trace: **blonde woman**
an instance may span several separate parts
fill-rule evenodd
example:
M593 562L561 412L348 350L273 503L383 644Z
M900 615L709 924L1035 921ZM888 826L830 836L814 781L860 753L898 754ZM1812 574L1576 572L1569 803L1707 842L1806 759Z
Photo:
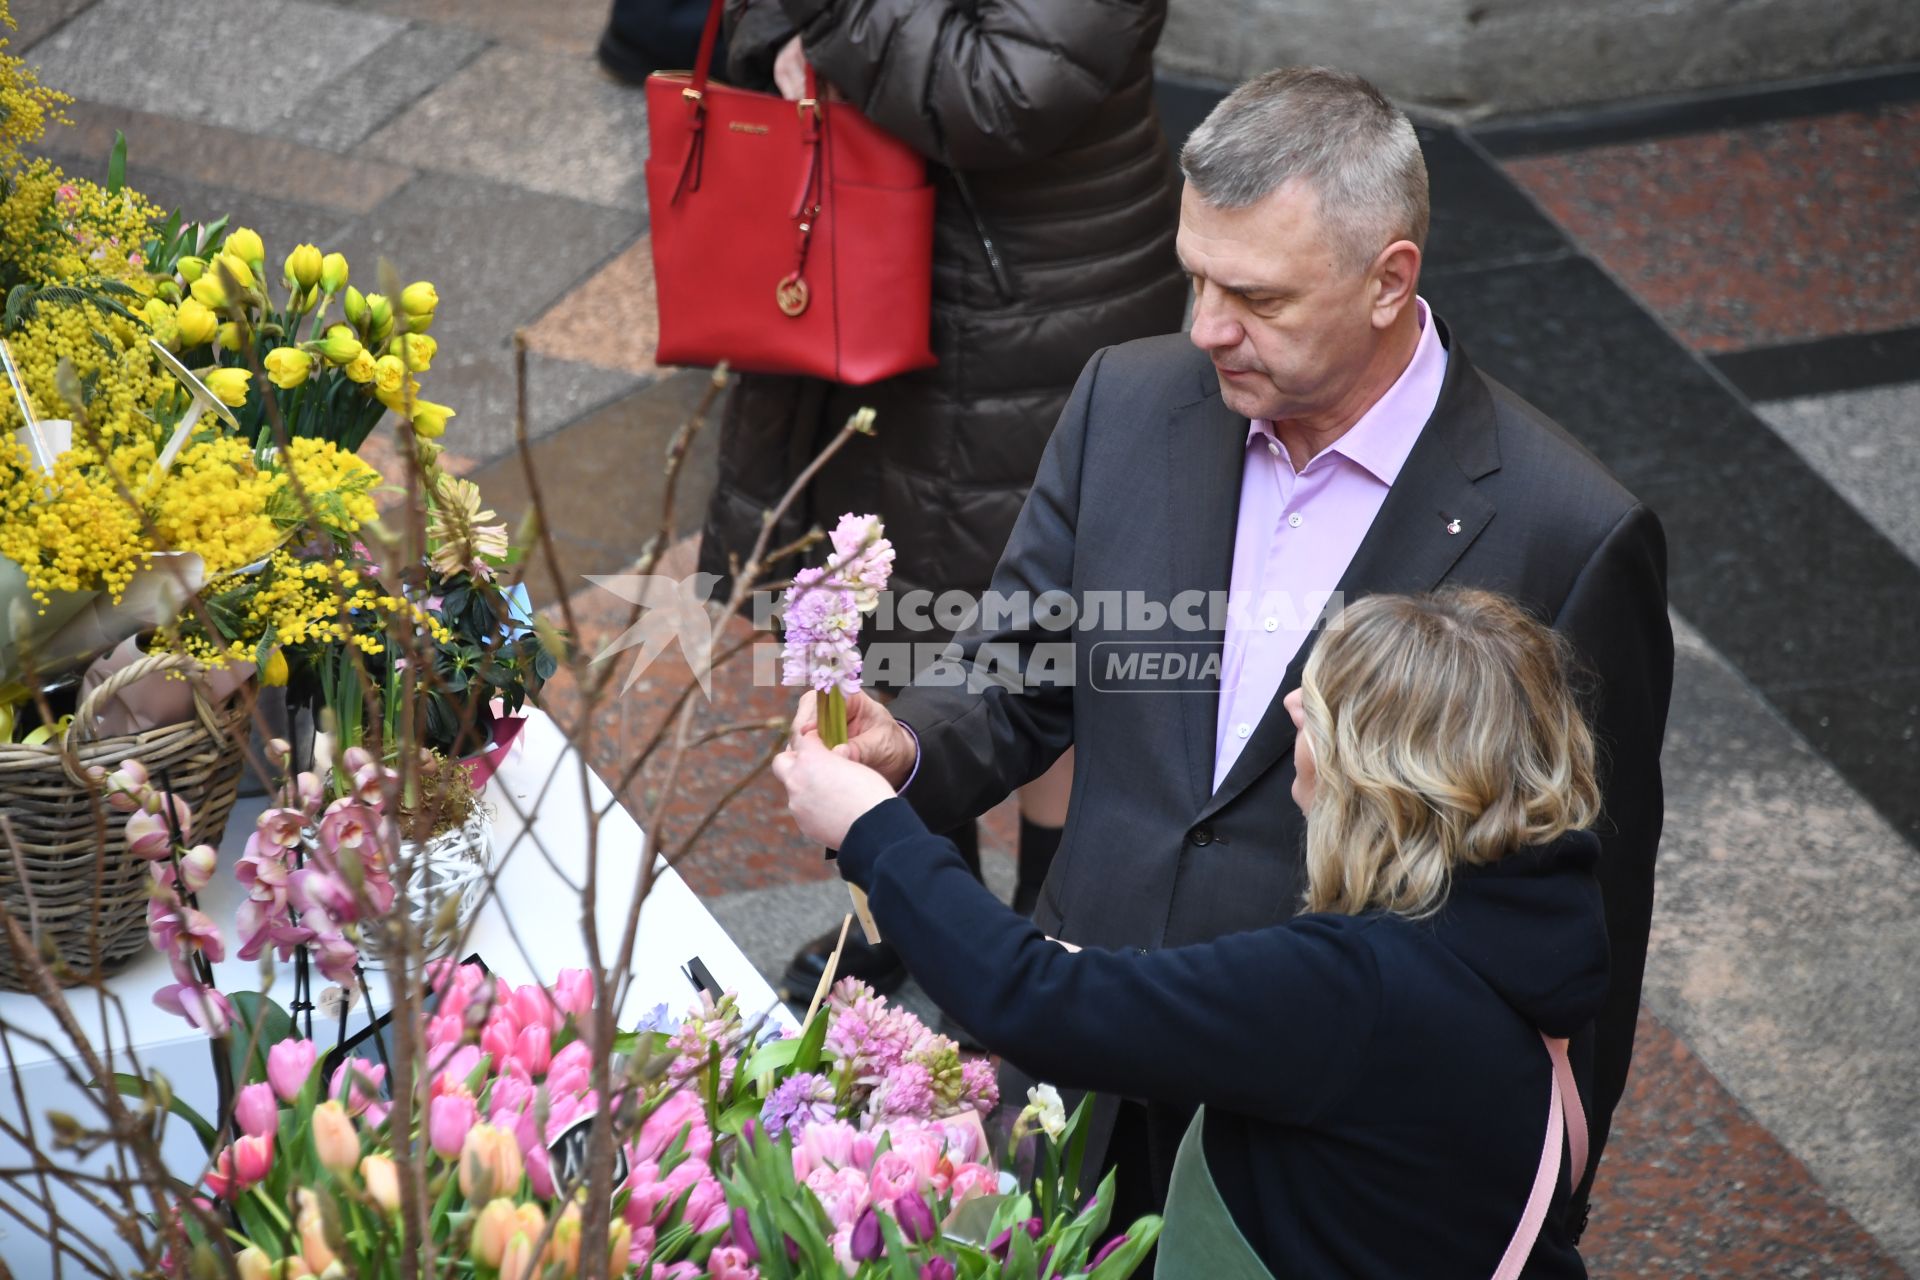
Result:
M1589 825L1599 812L1592 741L1570 688L1565 642L1502 596L1463 590L1430 596L1373 596L1351 605L1319 639L1287 704L1297 729L1294 798L1306 815L1307 913L1267 929L1155 953L1064 949L995 900L878 775L805 737L775 763L802 831L838 850L841 874L867 890L879 924L928 993L991 1048L1038 1078L1157 1103L1207 1108L1176 1164L1157 1274L1164 1278L1584 1276L1566 1221L1568 1147L1585 1145L1577 1100L1542 1037L1567 1038L1590 1023L1607 985L1608 952Z

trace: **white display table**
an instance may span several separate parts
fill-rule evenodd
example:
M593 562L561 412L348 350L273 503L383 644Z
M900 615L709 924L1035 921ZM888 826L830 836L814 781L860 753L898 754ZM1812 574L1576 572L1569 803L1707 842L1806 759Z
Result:
M604 952L617 946L638 881L645 840L639 828L543 713L534 711L484 793L494 816L495 860L504 859L495 895L478 916L465 952L478 954L492 972L512 983L551 982L561 969L585 964L576 885L584 882L591 814L603 812L598 824L600 883L595 915ZM628 1026L661 1002L679 1014L698 996L681 968L698 956L721 987L736 992L748 1017L764 1011L787 1025L795 1021L767 983L676 873L661 866L642 912L631 990L621 1015ZM173 981L165 958L150 952L107 984L125 1012L109 1011L83 988L70 992L73 1012L100 1048L108 1042L101 1029L111 1019L114 1070L132 1071L129 1043L142 1071L163 1073L183 1100L211 1117L216 1098L205 1036L151 1004L152 993ZM29 1034L65 1045L51 1013L32 995L0 992L0 1022L10 1033L13 1068L0 1058L0 1113L11 1126L22 1124L13 1070L42 1135L47 1110L65 1110L87 1121L99 1114L50 1051L26 1038ZM222 843L220 869L200 901L234 946L233 913L243 895L231 872L265 802L256 798L238 803ZM0 1260L23 1280L54 1275L46 1244L0 1213ZM191 1179L204 1167L204 1154L189 1128L177 1121L166 1128L165 1152L171 1171ZM90 1209L55 1189L64 1214L124 1265L131 1261ZM231 957L215 969L219 988L227 991L259 989L260 966ZM270 995L284 1006L292 999L292 966L279 966ZM0 1134L0 1167L19 1167L25 1154ZM334 1023L315 1015L315 1036L330 1048ZM374 1000L385 1009L385 978L369 972ZM355 1009L348 1031L366 1026L364 1009ZM13 1191L0 1185L0 1197L26 1208ZM539 805L532 828L519 818ZM66 1275L87 1274L69 1261ZM104 1155L88 1165L104 1170Z

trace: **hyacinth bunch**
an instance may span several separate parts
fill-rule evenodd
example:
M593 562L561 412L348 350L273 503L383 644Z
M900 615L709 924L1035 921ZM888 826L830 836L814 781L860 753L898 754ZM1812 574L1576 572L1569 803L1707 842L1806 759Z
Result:
M288 1037L268 1046L217 1129L171 1103L194 1122L210 1153L186 1227L195 1244L223 1243L243 1278L396 1276L402 1147L422 1153L437 1253L456 1274L486 1280L567 1280L603 1269L581 1256L583 1207L555 1154L585 1121L610 1117L626 1172L617 1184L604 1275L659 1280L917 1280L1054 1275L1120 1280L1134 1270L1159 1230L1152 1218L1108 1239L1112 1178L1085 1204L1067 1188L1061 1159L1083 1118L1039 1124L1047 1173L1030 1194L1010 1192L981 1121L997 1100L989 1067L959 1062L953 1044L855 981L842 984L803 1031L769 1035L744 1019L733 996L701 1000L677 1026L659 1009L641 1029L617 1037L613 1097L605 1106L592 1090L594 983L586 970L564 971L550 987L509 985L471 964L438 963L430 968L419 1075L425 1098L410 1145L394 1132L386 1065L350 1056L329 1071L314 1042ZM1017 1134L1058 1098L1026 1109Z
M863 614L875 609L891 575L895 552L877 515L843 515L830 536L834 549L825 566L800 570L786 593L783 610L785 632L783 684L811 688L829 698L850 696L860 689L861 661L857 643Z

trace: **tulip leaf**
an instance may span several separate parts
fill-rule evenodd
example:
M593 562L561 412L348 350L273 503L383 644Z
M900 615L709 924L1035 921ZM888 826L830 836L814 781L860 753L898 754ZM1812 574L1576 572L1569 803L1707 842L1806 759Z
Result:
M265 1079L267 1053L273 1045L297 1035L292 1020L284 1009L268 997L256 991L236 991L228 997L236 1015L229 1037L235 1087Z
M801 1041L795 1037L771 1041L759 1048L749 1060L743 1074L746 1079L753 1080L778 1069L792 1064L801 1046Z
M893 1280L917 1280L918 1274L913 1264L911 1252L892 1214L881 1212L876 1214L885 1245L885 1253Z
M1129 1227L1127 1240L1110 1254L1091 1272L1089 1280L1126 1280L1142 1263L1148 1251L1154 1247L1162 1228L1162 1218L1149 1216L1139 1220Z
M117 129L108 164L106 190L109 195L115 195L122 191L125 185L127 156L127 141L123 132Z
M813 1072L820 1064L829 1022L829 1009L823 1005L815 1014L802 1033L793 1061L796 1072Z
M193 1108L176 1096L169 1096L167 1110L187 1123L194 1131L206 1150L211 1152L217 1140L217 1130ZM136 1075L115 1072L111 1077L114 1089L124 1096L143 1100L151 1094L151 1087L148 1081Z

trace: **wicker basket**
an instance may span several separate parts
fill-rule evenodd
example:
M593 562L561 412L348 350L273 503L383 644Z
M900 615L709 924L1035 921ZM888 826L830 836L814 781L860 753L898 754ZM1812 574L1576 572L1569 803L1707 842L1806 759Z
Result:
M194 685L195 720L137 733L88 741L84 736L97 707L141 678L170 671L193 672L197 664L185 655L159 654L139 659L111 675L81 701L63 745L0 744L0 807L12 829L12 845L0 833L0 904L67 968L56 973L67 986L116 972L146 948L147 863L127 853L123 815L103 805L85 770L96 765L111 769L127 758L139 759L157 785L162 775L193 810L192 842L218 844L234 802L241 772L249 711L247 698L237 694L219 706L209 705L203 686ZM26 983L11 949L0 940L0 985L20 990Z

